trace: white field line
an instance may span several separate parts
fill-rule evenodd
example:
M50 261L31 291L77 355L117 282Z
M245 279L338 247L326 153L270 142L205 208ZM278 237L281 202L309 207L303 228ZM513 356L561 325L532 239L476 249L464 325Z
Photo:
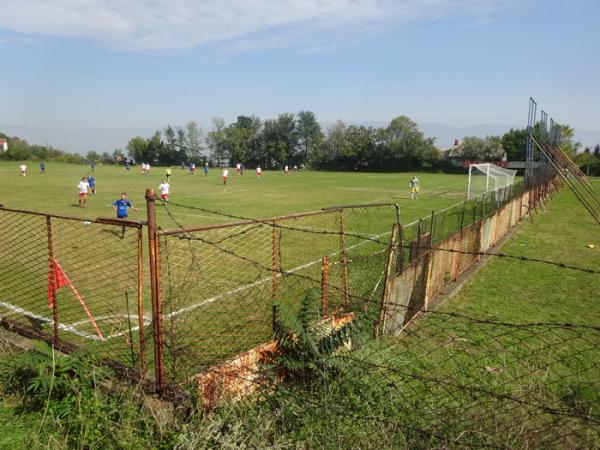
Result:
M170 313L163 316L165 318L170 318L196 309L206 304L212 303L222 298L256 286L267 282L271 280L271 275L255 282L243 285L195 304ZM311 262L301 265L289 270L286 270L284 274L280 273L275 276L280 277L283 275L296 272L314 265L321 262L321 258ZM366 240L345 249L350 250L369 243L371 241ZM378 239L383 236L391 234L391 231L371 237L371 239ZM327 256L334 256L340 253L340 251L335 251Z
M230 218L222 217L216 216L218 215L211 216L199 214L186 213L174 212L170 211L170 214L176 215L190 216L193 217L199 217L218 220L225 221L233 220ZM165 214L169 214L167 211L156 209L157 212Z
M251 288L265 283L271 280L270 276L257 281L243 285L200 302L164 315L163 318L171 318L194 310L204 305L213 303L223 298ZM77 330L77 326L84 324L89 323L89 320L82 320L68 324L58 323L59 328L79 336L93 340L102 340L99 336ZM9 303L0 301L0 305L13 312L33 318L52 325L54 321ZM321 262L321 258L296 267L276 275L278 277L305 269ZM103 340L107 340L119 337L129 333L129 329L109 335ZM128 317L123 313L122 315L100 316L95 320L106 320L117 317ZM371 242L366 240L345 249L350 250ZM391 234L391 231L370 237L373 239L378 239L384 236ZM149 325L152 321L150 317L144 315L144 325ZM339 250L327 255L330 257L337 255L341 252ZM131 332L138 331L140 327L137 325L131 328ZM138 321L138 316L134 314L135 320Z
M16 313L47 323L50 325L54 324L53 320L47 318L39 315L15 305L13 305L7 302L0 301L0 306L5 308ZM60 323L58 323L58 328L72 333L82 337L94 340L102 340L99 336L80 331L74 326ZM0 315L3 319L7 315Z

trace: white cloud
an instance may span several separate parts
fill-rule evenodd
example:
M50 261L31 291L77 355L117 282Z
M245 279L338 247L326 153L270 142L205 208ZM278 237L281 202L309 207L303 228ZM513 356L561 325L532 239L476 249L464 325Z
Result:
M236 43L253 36L271 33L284 33L287 28L306 28L312 32L372 24L435 18L450 16L468 16L485 21L501 0L134 0L3 0L1 4L0 27L17 33L48 35L89 39L114 48L136 50L158 50L191 48L214 43Z

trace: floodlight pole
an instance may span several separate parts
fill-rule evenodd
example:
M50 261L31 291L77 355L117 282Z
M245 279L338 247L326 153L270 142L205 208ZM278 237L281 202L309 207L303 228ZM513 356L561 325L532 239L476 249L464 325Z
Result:
M487 166L486 183L486 191L484 192L488 192L489 185L489 181L490 165L488 162L486 165Z

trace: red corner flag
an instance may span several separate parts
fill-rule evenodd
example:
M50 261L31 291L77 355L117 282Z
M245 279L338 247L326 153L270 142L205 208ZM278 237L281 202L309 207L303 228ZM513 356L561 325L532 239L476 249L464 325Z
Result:
M103 340L105 339L96 322L96 321L89 310L83 298L74 285L70 280L56 259L53 259L52 263L51 263L48 275L48 301L50 309L56 307L56 291L64 286L70 286L73 293L80 303L91 322L98 336Z
M51 264L50 269L48 275L48 303L50 308L54 307L56 299L55 296L57 291L62 287L71 284L69 279L56 259L54 259ZM55 284L53 289L53 280Z

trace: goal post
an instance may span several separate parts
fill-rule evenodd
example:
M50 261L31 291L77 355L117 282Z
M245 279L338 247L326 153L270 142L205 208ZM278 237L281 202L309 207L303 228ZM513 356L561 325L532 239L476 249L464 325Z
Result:
M503 168L490 163L485 163L481 164L469 164L469 172L467 194L468 199L483 193L492 191L496 191L510 186L514 183L514 179L517 171Z

